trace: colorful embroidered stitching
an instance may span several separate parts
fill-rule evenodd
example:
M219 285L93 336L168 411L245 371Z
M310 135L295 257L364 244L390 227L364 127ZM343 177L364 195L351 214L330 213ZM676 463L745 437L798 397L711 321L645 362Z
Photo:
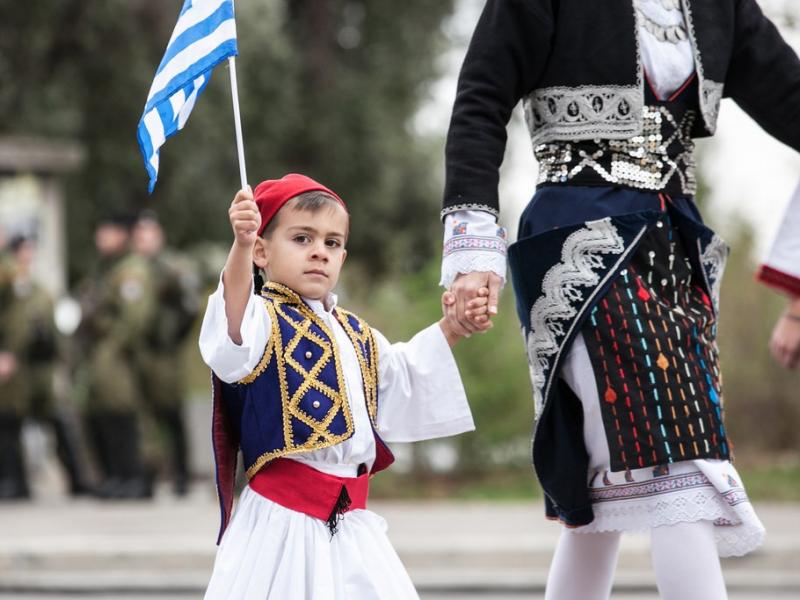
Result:
M470 250L481 250L497 252L505 256L507 251L506 247L506 243L502 238L496 237L473 236L459 235L451 238L444 244L443 255L446 256L455 252Z
M604 488L593 488L589 490L591 501L600 502L643 497L699 487L714 487L705 475L698 471L691 473L660 478L647 482L622 484Z

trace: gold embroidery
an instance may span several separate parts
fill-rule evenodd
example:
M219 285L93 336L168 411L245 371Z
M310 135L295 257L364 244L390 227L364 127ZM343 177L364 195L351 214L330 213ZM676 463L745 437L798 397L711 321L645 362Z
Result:
M364 387L365 400L372 423L377 427L377 384L378 380L377 367L378 361L376 344L369 325L353 313L337 308L335 314L354 346L361 370ZM353 317L358 324L360 332L356 332L350 323L348 316ZM368 346L370 359L368 363L363 348Z
M266 303L272 319L272 354L276 359L283 417L284 447L261 455L245 473L249 479L268 461L280 456L330 447L350 438L354 431L352 415L346 393L346 387L337 345L333 334L316 313L308 307L294 291L282 285L270 282L262 290L262 295L269 299ZM321 420L317 420L299 406L307 391L312 388L330 399L332 405ZM303 340L311 341L323 351L309 370L293 358L292 353ZM298 446L293 443L291 425L293 417L312 429L312 433L304 444ZM332 359L336 372L338 391L318 380L319 374ZM303 382L293 394L289 394L286 372L288 367L302 377ZM341 409L346 425L344 434L331 434L327 429ZM279 325L279 316L295 330L290 340L284 345ZM324 339L310 330L312 324L316 325L329 339ZM296 314L290 314L287 310L298 313L301 318L298 322Z
M269 314L271 322L271 332L266 344L264 353L259 363L253 371L252 373L238 381L237 384L250 384L266 369L270 361L273 345L273 341L276 336L277 324L274 311L270 310L270 303L265 300L263 301L265 309Z

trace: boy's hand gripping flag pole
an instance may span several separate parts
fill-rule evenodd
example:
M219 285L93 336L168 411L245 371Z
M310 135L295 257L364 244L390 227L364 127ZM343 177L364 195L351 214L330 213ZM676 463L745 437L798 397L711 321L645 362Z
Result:
M159 150L166 140L183 128L197 99L209 81L212 69L225 59L229 58L236 130L242 188L247 186L236 82L234 56L238 54L233 0L185 0L175 28L163 58L157 70L137 131L138 141L149 177L149 193L153 191L157 179L159 164Z

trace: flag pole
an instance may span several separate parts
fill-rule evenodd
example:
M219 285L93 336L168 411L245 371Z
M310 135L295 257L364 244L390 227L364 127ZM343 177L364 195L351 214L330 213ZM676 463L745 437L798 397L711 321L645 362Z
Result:
M243 143L238 93L238 87L236 75L235 56L228 57L233 107L237 146L241 184L241 188L244 189L248 187L247 179Z

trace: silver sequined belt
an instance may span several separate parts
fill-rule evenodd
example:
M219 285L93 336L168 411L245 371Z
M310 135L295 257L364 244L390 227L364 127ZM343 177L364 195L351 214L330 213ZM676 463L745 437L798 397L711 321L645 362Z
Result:
M694 195L697 188L694 148L691 132L697 117L696 110L687 110L678 116L664 106L645 106L643 131L641 135L621 140L589 140L573 142L550 142L538 146L533 150L539 165L539 184L596 185L615 185L676 195Z

